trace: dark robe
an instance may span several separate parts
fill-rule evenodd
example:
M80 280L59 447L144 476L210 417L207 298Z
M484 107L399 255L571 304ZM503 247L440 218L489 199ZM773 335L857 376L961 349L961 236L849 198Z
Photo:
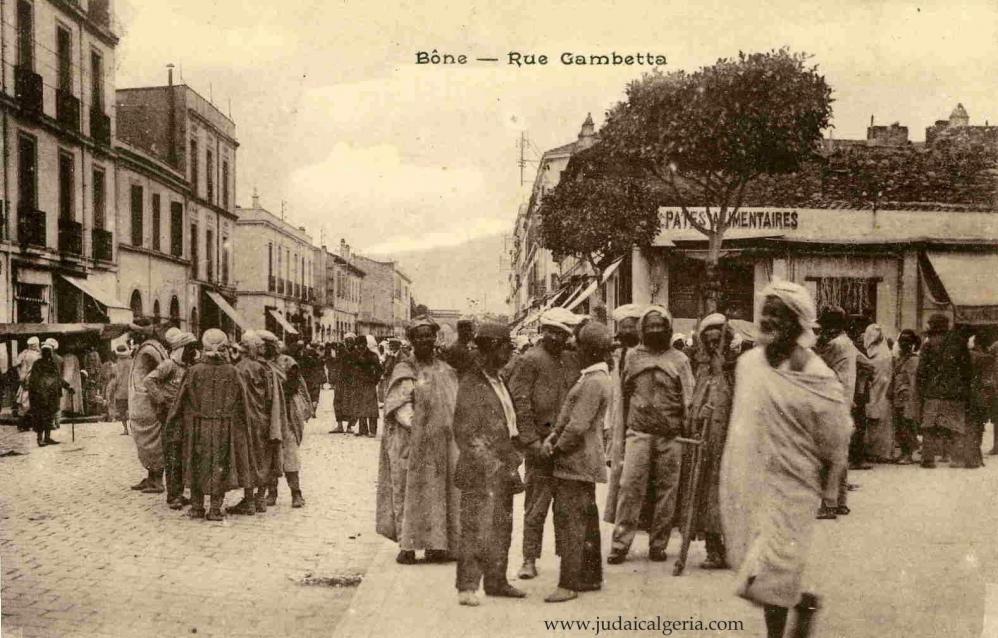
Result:
M245 390L247 411L247 426L256 476L255 482L257 487L269 486L281 473L280 449L282 425L284 418L282 411L283 401L275 401L275 393L282 391L279 381L270 366L258 360L244 356L235 366Z
M377 419L379 415L377 388L383 370L378 355L367 349L360 351L353 351L351 359L353 370L353 388L351 394L352 404L352 416L356 418L368 418Z
M51 430L54 418L60 407L61 398L63 389L70 386L63 379L57 364L55 360L42 357L35 362L28 377L27 386L29 405L27 416L27 422L36 432L40 434Z
M235 367L219 358L207 357L190 368L185 376L169 419L179 419L183 425L183 451L184 485L194 493L221 495L230 489L254 487L255 483L255 468L253 467L247 425L246 395L239 375Z

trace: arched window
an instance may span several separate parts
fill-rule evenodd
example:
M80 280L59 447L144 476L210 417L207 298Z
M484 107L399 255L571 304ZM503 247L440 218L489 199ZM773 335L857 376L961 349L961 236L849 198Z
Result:
M132 293L130 301L130 307L134 316L139 317L143 316L143 307L141 293L136 289Z
M171 299L170 304L169 313L171 324L175 327L180 327L180 307L179 300L175 294Z
M161 316L160 302L157 298L153 305L153 313L154 321L158 324L160 320Z
M190 320L190 330L195 336L199 336L199 330L198 315L197 308L193 307L191 311Z

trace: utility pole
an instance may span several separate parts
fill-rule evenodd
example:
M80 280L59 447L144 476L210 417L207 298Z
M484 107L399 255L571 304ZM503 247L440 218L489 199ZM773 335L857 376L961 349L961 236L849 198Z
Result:
M524 186L524 169L526 165L526 159L524 153L525 153L526 139L525 132L521 131L519 146L520 151L518 165L520 169L520 185Z

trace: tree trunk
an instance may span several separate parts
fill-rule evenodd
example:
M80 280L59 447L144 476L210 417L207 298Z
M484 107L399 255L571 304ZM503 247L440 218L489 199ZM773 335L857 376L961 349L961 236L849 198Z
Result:
M721 286L719 266L720 255L723 236L722 232L715 231L708 235L708 256L706 272L706 282L704 298L704 315L717 312Z

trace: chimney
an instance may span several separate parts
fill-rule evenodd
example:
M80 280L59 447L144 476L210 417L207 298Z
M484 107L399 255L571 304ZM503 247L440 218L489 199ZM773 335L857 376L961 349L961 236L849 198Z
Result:
M168 115L169 143L167 150L168 162L175 167L180 168L180 162L177 151L178 146L177 139L176 104L175 91L173 87L173 73L174 65L171 63L167 65L168 73Z
M259 197L256 187L254 190L252 197L252 209L260 209L260 204Z
M874 127L874 115L871 114L870 123L871 128L873 125Z
M340 248L339 252L341 257L347 260L351 259L350 258L350 246L346 243L345 239L341 238L340 244Z

